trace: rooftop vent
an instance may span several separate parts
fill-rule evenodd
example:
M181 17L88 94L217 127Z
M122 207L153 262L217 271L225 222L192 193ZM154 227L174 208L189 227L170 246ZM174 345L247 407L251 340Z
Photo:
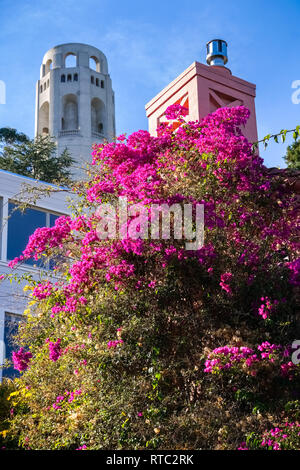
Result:
M223 66L223 68L228 61L227 50L227 42L223 40L219 39L215 39L210 41L206 44L207 49L207 53L206 60L208 64L208 65L213 66Z

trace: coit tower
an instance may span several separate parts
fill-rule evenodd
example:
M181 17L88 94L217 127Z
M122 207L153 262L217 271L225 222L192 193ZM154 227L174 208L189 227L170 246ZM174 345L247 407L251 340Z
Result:
M69 43L56 46L49 50L44 56L40 71L40 78L37 82L36 97L35 135L49 135L54 137L57 143L57 151L60 155L66 147L76 162L72 170L73 176L78 179L84 176L83 168L91 159L92 145L106 140L111 141L115 135L115 103L111 80L109 75L106 56L98 49L92 46L78 43Z

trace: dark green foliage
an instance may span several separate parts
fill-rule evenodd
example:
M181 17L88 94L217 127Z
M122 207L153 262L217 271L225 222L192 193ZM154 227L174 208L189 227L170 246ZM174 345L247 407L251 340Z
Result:
M25 135L26 134L20 133L15 129L7 127L3 128L0 128L0 143L5 145L10 144L21 143L28 142L29 138Z
M56 151L56 145L53 139L48 136L39 136L32 141L23 134L19 134L15 129L4 128L0 130L0 138L4 144L0 152L0 168L9 171L22 175L46 182L62 185L66 185L70 183L71 179L70 167L74 162L66 148L61 155L57 156Z
M300 140L296 140L292 145L288 146L286 155L285 155L284 159L289 169L290 168L300 170Z

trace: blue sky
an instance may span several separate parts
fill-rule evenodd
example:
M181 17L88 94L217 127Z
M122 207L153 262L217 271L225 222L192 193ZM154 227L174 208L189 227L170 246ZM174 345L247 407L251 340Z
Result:
M116 97L116 121L118 134L147 128L144 105L195 60L205 63L205 45L208 40L218 37L225 39L229 45L229 66L233 74L257 84L256 106L259 136L279 131L283 128L293 128L300 123L300 106L292 103L292 82L300 79L300 4L299 0L254 0L250 2L215 0L152 0L148 2L141 0L86 0L82 1L60 0L0 0L0 80L5 81L7 88L6 105L0 105L0 127L11 126L33 137L34 123L35 85L44 53L53 46L66 42L82 42L96 46L106 54ZM262 155L267 165L284 167L283 157L286 146L273 143Z

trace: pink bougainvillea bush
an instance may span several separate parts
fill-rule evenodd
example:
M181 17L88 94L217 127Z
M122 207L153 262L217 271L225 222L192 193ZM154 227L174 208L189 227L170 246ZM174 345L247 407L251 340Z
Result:
M29 258L48 256L57 261L56 277L30 285L32 299L27 323L21 327L18 340L27 361L17 352L22 369L21 378L16 379L15 411L11 420L10 432L17 435L25 449L235 449L252 447L250 436L257 436L258 449L281 447L300 449L298 426L300 410L300 369L293 357L293 341L300 339L298 310L300 274L298 235L299 223L294 196L278 179L273 181L259 157L241 131L250 113L245 107L222 108L199 122L184 123L184 113L177 107L166 112L182 123L175 133L167 123L160 126L157 138L144 131L120 136L115 142L95 145L88 180L74 187L77 197L72 216L57 219L54 227L36 229L22 255L11 263L12 268ZM200 249L187 250L185 240L173 236L169 239L145 237L125 238L99 239L97 227L102 218L97 211L100 204L109 203L116 207L120 197L126 197L130 208L139 203L147 210L153 204L204 205L204 244ZM141 216L130 212L129 223ZM287 429L287 439L283 423L295 423Z

